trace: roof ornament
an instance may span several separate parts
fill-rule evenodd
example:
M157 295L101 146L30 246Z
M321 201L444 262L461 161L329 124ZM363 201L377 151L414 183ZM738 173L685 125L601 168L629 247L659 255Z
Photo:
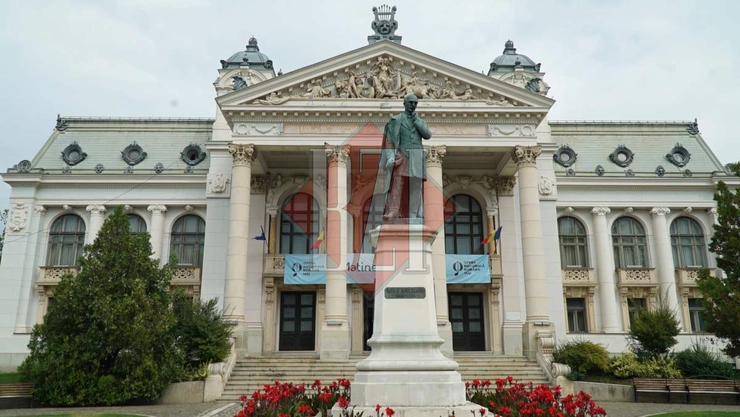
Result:
M247 84L243 77L239 74L236 74L231 77L234 81L233 82L232 90L239 90L247 87Z
M68 128L68 121L62 118L61 117L59 113L57 116L55 129L58 131L62 132Z
M395 19L396 6L381 5L381 6L371 8L374 13L375 19L371 24L371 27L376 34L368 36L368 43L370 44L384 40L388 40L401 44L402 36L396 36L395 32L398 27L398 23Z
M248 40L248 43L246 47L246 51L259 51L258 43L257 39L253 36Z
M696 135L700 132L699 129L698 124L698 120L695 118L694 122L689 124L686 129L689 134L692 135Z

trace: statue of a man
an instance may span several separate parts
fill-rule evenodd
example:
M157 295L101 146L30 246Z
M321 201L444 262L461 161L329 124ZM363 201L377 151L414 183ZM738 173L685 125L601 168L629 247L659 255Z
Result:
M383 147L380 162L380 169L384 170L385 176L384 192L386 196L384 219L402 218L401 203L404 199L404 183L407 183L408 218L415 219L423 219L423 211L422 190L425 177L425 159L422 139L431 139L431 133L427 125L415 112L419 99L414 95L407 95L404 99L405 112L391 117L384 130Z

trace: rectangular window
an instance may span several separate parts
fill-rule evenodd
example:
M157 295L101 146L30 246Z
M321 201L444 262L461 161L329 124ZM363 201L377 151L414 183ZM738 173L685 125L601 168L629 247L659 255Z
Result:
M628 311L630 326L632 325L633 321L638 309L642 309L646 308L646 298L629 298L628 301Z
M691 331L694 333L702 333L706 331L703 315L704 309L701 299L695 298L688 299L689 313L691 324Z
M585 298L567 298L566 301L567 307L568 329L568 333L587 333L586 312L586 302Z

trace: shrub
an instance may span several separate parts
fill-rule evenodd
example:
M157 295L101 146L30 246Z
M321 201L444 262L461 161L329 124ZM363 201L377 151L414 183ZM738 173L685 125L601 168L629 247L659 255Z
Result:
M689 377L700 376L717 376L731 378L734 376L734 368L733 364L724 361L702 344L694 343L690 348L676 354L674 358L677 366L685 376Z
M607 372L609 363L609 355L606 349L602 345L583 340L584 341L568 341L560 345L553 353L554 362L562 363L570 366L572 370L584 375L589 372Z
M636 377L643 378L678 378L682 377L682 373L677 367L675 361L671 359L662 357L648 358L639 359L635 354L627 353L620 357L612 360L609 366L609 372L618 378L632 378Z
M177 379L185 381L203 379L207 376L207 367L210 363L223 361L228 355L230 350L231 325L216 308L217 298L206 301L194 301L181 291L176 291L172 297L172 307L176 320L172 329L176 348L184 356L184 369Z
M671 348L677 343L676 336L680 333L679 323L673 311L665 304L663 303L654 310L650 310L639 307L630 326L629 339L631 350L639 357L655 357L667 354Z

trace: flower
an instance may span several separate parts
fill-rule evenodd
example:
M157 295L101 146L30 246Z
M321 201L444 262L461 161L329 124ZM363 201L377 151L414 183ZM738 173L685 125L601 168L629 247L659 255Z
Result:
M485 416L485 414L486 414L488 410L485 408L481 407L479 410L481 417Z
M381 407L378 403L375 408L376 413L379 413L381 409Z
M349 407L349 401L343 397L339 397L337 400L337 405L338 403L339 407L345 409Z
M395 413L395 411L391 408L386 406L385 413L387 417L392 417Z

